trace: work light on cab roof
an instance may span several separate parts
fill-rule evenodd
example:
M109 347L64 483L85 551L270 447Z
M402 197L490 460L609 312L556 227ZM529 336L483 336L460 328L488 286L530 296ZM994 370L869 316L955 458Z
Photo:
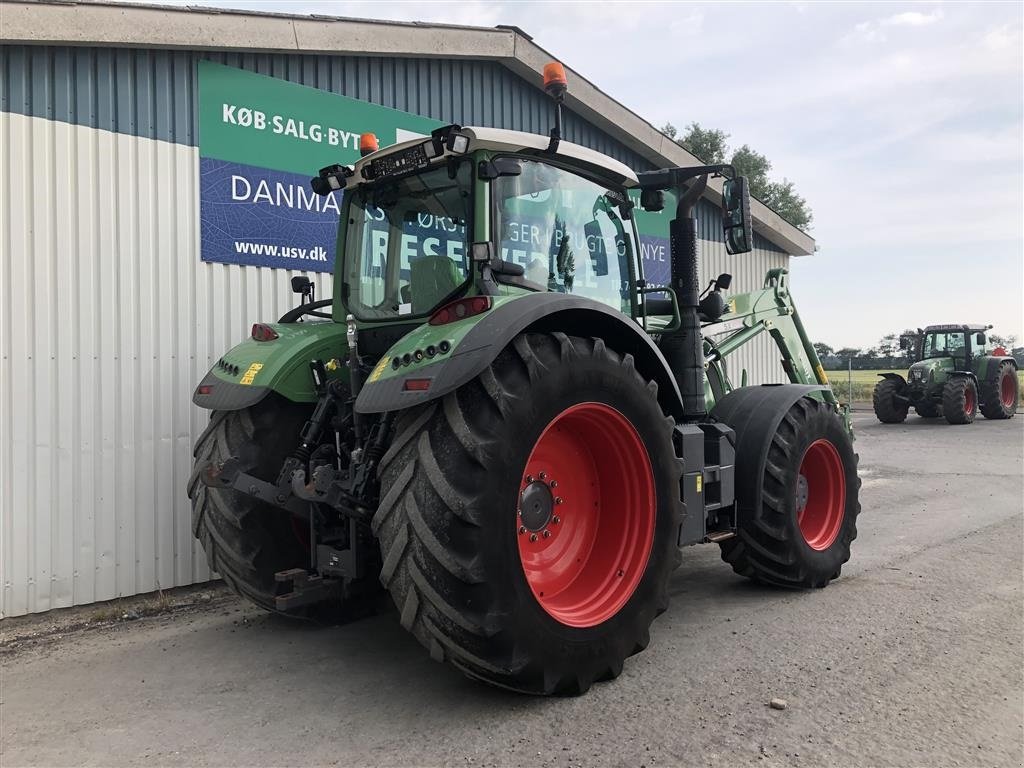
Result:
M564 68L562 64L558 62L550 62L544 66L543 72L544 90L554 98L561 98L567 90L567 80Z
M564 68L560 62L550 62L544 66L543 73L544 89L555 102L555 121L550 133L550 140L547 152L553 153L557 151L561 138L561 107L567 88L567 81Z
M363 157L376 151L379 149L379 144L377 136L373 132L369 132L361 134L359 142L360 154Z

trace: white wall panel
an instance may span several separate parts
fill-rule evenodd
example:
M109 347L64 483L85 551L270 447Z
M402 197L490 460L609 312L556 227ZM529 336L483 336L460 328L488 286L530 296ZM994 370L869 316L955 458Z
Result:
M193 583L210 578L203 553L192 537L185 485L190 471L192 441L205 425L207 413L190 405L192 389L216 358L247 335L253 321L277 318L296 302L287 285L292 272L200 262L199 254L197 149L192 147L4 112L0 114L0 365L0 616L13 616ZM330 276L316 276L318 296L330 296Z

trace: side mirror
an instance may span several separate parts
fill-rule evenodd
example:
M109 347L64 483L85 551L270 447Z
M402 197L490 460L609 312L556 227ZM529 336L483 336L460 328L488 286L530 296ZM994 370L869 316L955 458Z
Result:
M523 170L520 162L513 158L504 157L500 157L489 161L481 161L478 165L478 178L482 180L490 180L501 177L521 176Z
M731 287L732 275L728 273L721 273L716 280L716 290L727 290Z
M640 203L642 208L646 211L651 212L658 212L664 209L665 198L663 190L647 189L642 189L641 194Z
M984 346L987 342L987 338L985 333L981 332L976 335L976 344L979 346Z
M291 278L291 288L293 292L303 296L303 303L311 303L314 298L314 286L308 277L300 275Z
M723 230L727 252L732 255L749 252L752 248L753 237L750 204L749 186L746 177L739 176L732 179L727 179L723 186Z

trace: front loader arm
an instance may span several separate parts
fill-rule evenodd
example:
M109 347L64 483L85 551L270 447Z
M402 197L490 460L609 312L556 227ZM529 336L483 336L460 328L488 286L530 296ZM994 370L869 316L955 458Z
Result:
M706 362L710 365L716 364L766 330L775 342L781 354L781 363L791 383L823 385L822 395L824 400L834 405L838 404L819 359L799 317L788 289L787 269L777 268L767 272L762 290L732 296L728 301L730 310L719 320L702 326L702 333L707 339L705 354Z

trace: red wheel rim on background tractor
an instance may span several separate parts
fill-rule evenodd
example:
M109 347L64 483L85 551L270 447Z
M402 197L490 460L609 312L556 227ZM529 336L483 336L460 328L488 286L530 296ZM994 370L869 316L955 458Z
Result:
M973 389L970 387L966 387L964 391L964 410L965 414L972 414L975 409L975 395Z
M1017 385L1016 377L1011 371L1004 375L1000 384L1000 397L1003 405L1008 408L1013 408Z
M635 428L617 409L601 403L589 402L570 406L551 421L536 442L521 479L516 522L519 555L528 585L542 608L554 619L570 627L594 627L615 615L630 598L643 576L652 546L655 524L656 494L649 455Z
M826 439L817 439L807 448L801 461L797 484L797 514L799 528L807 544L814 550L825 550L834 542L841 528L845 510L846 484L844 468L836 446Z

